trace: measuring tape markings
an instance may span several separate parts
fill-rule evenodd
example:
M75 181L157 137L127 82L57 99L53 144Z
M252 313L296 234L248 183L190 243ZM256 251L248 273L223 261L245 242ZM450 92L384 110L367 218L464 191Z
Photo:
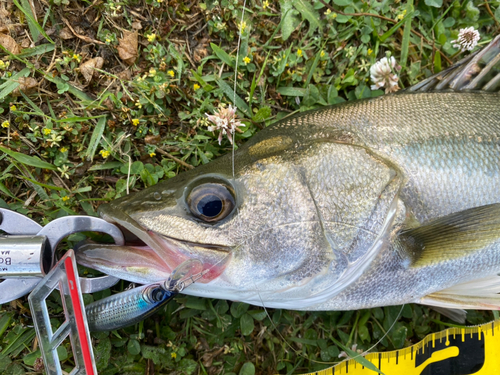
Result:
M431 334L418 343L409 347L393 351L378 353L369 353L365 357L386 375L431 375L435 374L450 375L489 375L498 373L500 369L500 320L482 325L464 328L450 328L440 332ZM354 360L350 359L330 368L306 375L355 375L376 374L371 370L366 368Z

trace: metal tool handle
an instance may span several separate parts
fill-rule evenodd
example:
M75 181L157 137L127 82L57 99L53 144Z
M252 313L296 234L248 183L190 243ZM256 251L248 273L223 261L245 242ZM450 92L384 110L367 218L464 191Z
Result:
M49 271L55 260L54 252L59 242L72 233L88 231L94 231L109 234L114 240L117 245L124 245L124 236L118 227L102 219L90 216L68 216L56 219L43 227L28 217L13 211L0 208L0 230L6 232L9 236L0 237L0 304L16 299L29 293L39 282L44 275ZM101 277L91 278L80 278L82 292L90 293L109 288L120 280L115 277L107 275Z
M52 258L50 252L45 251L46 236L8 235L10 236L0 236L0 277L11 278L42 277L49 271L52 263Z

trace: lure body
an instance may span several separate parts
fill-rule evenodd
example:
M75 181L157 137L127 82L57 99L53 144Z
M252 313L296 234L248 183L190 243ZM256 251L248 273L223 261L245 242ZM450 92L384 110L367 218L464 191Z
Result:
M124 292L107 297L92 303L86 306L86 312L88 325L90 332L109 331L119 329L139 322L152 315L174 297L176 293L166 290L159 284L151 284L131 289Z

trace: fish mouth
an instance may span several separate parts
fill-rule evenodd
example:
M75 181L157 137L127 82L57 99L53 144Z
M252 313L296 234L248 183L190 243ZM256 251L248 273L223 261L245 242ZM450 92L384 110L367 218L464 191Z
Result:
M196 259L202 263L203 276L196 282L207 283L218 278L224 271L230 260L232 252L230 247L225 246L201 244L168 237L142 227L130 216L111 204L107 204L100 210L100 214L103 219L117 226L123 233L126 241L124 246L95 244L86 244L77 248L76 254L79 263L83 265L120 278L134 282L143 283L157 282L167 279L174 269L187 260Z

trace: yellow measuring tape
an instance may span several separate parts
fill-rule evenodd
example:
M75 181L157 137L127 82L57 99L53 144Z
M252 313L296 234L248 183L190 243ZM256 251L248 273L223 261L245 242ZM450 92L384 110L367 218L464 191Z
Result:
M478 326L463 328L452 328L426 336L423 340L413 346L398 350L381 353L369 353L364 357L386 375L432 375L436 374L443 375L488 375L500 373L500 320ZM351 359L328 369L308 374L307 375L354 375L377 374L374 371L366 368L354 360Z

